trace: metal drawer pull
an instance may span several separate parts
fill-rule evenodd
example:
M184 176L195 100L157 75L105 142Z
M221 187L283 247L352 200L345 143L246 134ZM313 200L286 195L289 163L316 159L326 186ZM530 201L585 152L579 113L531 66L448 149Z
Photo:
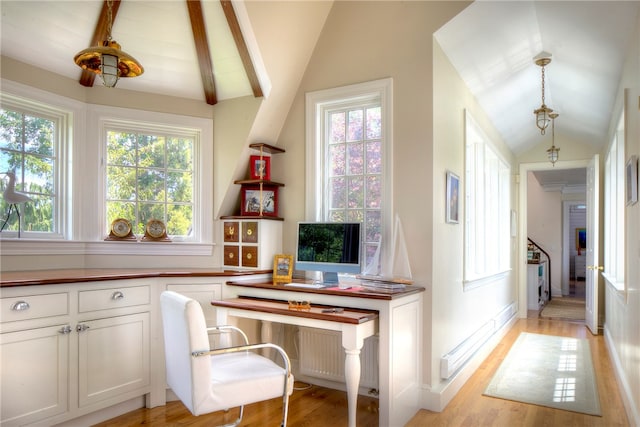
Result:
M68 334L72 332L72 329L70 325L65 325L67 326L62 327L58 332L62 334Z
M30 305L25 301L17 301L11 306L11 310L16 311L24 311L29 309L30 307Z
M90 328L88 325L84 324L78 324L76 328L77 333L78 332L82 332Z
M119 291L117 291L113 293L111 297L112 300L119 300L124 298L124 296L123 292Z

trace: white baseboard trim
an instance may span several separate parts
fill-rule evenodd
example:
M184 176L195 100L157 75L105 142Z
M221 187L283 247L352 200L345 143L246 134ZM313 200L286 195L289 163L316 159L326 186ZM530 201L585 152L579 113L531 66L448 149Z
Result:
M437 389L432 389L427 386L423 386L422 399L422 408L436 412L441 412L455 396L478 368L498 344L515 323L517 319L517 311L514 307L511 317L499 327L495 331L475 352L456 373L440 384Z
M640 426L640 409L634 401L632 397L631 389L623 370L621 361L614 345L610 332L605 323L604 330L605 343L610 357L611 358L614 372L619 388L621 396L630 425Z

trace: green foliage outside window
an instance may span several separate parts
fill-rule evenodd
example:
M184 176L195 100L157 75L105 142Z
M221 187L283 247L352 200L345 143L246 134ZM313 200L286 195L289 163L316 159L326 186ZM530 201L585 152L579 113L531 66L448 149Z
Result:
M55 232L56 225L54 216L57 193L55 184L57 121L8 109L0 109L0 173L13 172L16 178L15 190L24 193L34 201L19 205L22 224L21 231ZM18 216L13 212L3 231L18 231ZM9 207L8 203L3 198L0 203L1 222L4 223ZM8 178L3 175L1 192L8 184Z
M120 217L129 219L132 223L135 234L143 234L147 221L153 218L163 220L167 226L167 233L174 236L189 236L192 231L193 220L194 164L194 138L168 135L132 133L109 130L107 136L106 199L107 213L107 226L115 219Z

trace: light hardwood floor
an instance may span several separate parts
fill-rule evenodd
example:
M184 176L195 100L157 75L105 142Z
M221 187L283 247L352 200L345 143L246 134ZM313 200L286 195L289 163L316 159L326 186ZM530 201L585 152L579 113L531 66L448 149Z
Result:
M540 319L535 317L519 320L444 410L438 413L425 410L419 411L406 427L440 426L493 426L500 427L523 426L604 426L629 426L602 334L594 337L582 323ZM598 417L483 396L483 391L520 332L527 332L589 339L590 343L603 415ZM346 396L344 392L314 386L305 390L295 391L291 399L288 425L292 427L347 427L347 413ZM233 420L237 413L233 411L227 414L220 412L194 418L180 402L170 402L166 406L150 409L140 409L97 425L102 427L150 425L154 427L219 425ZM280 398L266 402L246 406L242 426L279 426L281 410ZM378 427L376 399L360 396L358 400L358 427Z

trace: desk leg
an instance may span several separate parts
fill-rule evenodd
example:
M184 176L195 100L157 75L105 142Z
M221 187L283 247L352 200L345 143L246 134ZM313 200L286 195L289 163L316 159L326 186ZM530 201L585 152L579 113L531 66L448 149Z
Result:
M345 349L346 354L345 361L345 376L348 404L348 423L349 427L356 427L356 414L358 393L361 370L360 349Z
M272 343L272 322L263 320L261 323L261 341L264 343ZM267 357L271 357L271 349L265 348L261 350L263 356Z

